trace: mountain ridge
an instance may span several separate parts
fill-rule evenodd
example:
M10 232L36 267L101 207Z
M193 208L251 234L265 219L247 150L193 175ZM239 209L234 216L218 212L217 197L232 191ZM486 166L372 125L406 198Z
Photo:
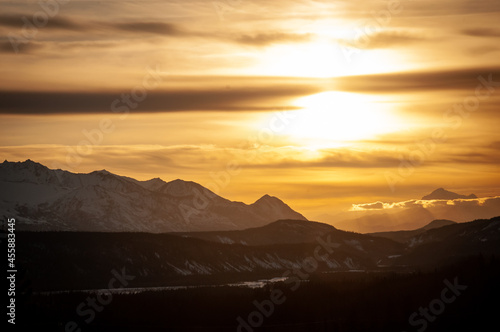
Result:
M474 199L478 197L474 194L467 195L463 195L449 191L443 188L438 188L431 193L422 197L421 199L424 200L429 200L450 199Z
M20 264L26 268L39 290L86 289L81 287L103 288L109 280L109 266L125 266L137 278L134 282L135 287L176 284L185 285L188 278L195 278L201 284L224 276L253 280L283 276L284 271L301 268L306 260L316 259L318 273L328 273L346 271L374 271L393 270L418 271L422 268L432 270L437 267L452 264L462 259L480 254L486 256L500 254L500 216L491 219L452 224L428 230L414 237L406 243L398 243L389 239L338 230L327 231L319 237L302 242L263 243L254 245L237 243L224 243L197 238L187 238L180 234L170 234L99 232L43 232L39 233L19 231L16 235L24 245L19 247ZM324 227L321 223L287 220L274 222L259 229L272 234L277 227L292 228L298 224L316 227Z
M312 221L281 219L263 226L250 228L241 230L227 231L194 232L180 233L170 233L187 238L195 238L217 243L251 245L249 246L262 245L301 243L308 243L316 241L317 237L322 236L328 233L336 230L336 228L328 224Z
M84 231L98 231L115 232L130 231L159 233L163 232L188 231L230 230L261 226L279 219L294 219L307 220L304 216L294 210L278 198L266 194L253 203L247 204L226 199L195 182L177 179L169 182L157 178L141 181L102 170L88 173L73 173L62 170L53 170L29 159L23 162L12 162L4 161L0 166L0 213L5 219L14 217L18 222L18 227L25 230Z
M404 243L408 241L412 238L429 230L444 227L444 226L456 224L456 222L450 220L442 219L436 219L424 226L416 229L411 230L391 231L387 232L383 232L365 233L368 235L390 239L397 242Z

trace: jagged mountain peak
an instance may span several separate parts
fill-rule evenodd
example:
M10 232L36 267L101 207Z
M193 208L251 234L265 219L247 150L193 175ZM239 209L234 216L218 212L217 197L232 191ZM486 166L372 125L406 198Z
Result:
M29 159L25 161L21 162L14 162L4 161L0 166L0 181L19 182L25 181L26 182L32 182L37 183L54 181L55 175L51 173L51 170L45 166L39 163L33 161Z
M43 165L30 159L27 159L23 162L13 162L16 164L34 165Z
M95 173L109 175L113 174L114 176L114 174L110 172L105 169L101 169L103 170L99 170L91 172L91 173Z
M49 169L47 167L41 164L30 159L28 159L24 161L12 162L5 160L2 164L2 166L9 166L15 168L32 168L36 167L45 169Z
M283 203L283 201L278 198L274 196L268 195L270 194L265 194L254 203L254 204L269 203Z
M161 179L162 178L156 177L154 178L153 178L149 180L144 181L144 182L157 183L167 183Z
M157 191L167 183L160 178L158 177L148 180L142 181L137 181L138 184L147 189L153 191ZM136 180L132 179L130 180L134 181Z

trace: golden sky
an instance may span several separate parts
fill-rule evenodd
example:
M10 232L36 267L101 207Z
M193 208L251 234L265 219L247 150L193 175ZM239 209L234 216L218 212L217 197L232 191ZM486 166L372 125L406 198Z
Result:
M351 209L352 205L378 201L393 202L417 198L439 187L488 197L499 194L500 132L500 4L499 0L389 1L278 1L233 0L209 1L50 1L0 2L0 156L10 161L34 160L47 166L81 173L101 169L143 180L159 177L167 181L178 178L198 182L226 198L251 203L266 193L277 196L310 219Z

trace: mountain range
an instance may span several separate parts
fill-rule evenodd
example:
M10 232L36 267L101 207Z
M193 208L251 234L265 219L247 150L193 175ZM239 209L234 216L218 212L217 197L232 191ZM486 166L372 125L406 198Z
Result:
M321 223L301 220L280 220L265 226L234 232L214 232L186 234L119 233L97 232L17 232L16 237L18 244L16 251L19 257L18 266L25 270L34 290L100 289L106 287L112 269L126 269L127 274L135 276L132 287L152 287L198 285L282 277L289 271L307 270L317 274L357 271L377 272L386 271L413 271L441 267L475 255L500 255L500 216L492 219L460 223L436 222L408 237L403 241L395 241L382 234L378 236L342 231Z
M280 219L307 220L300 213L296 212L278 198L265 195L252 204L230 201L194 182L178 180L167 182L157 178L146 181L140 181L127 177L116 175L104 170L83 174L77 174L61 170L52 170L43 165L29 160L23 162L12 162L4 161L0 166L0 215L3 219L16 218L17 229L39 231L144 232L156 233L219 230L233 230L261 226Z
M252 204L230 201L193 182L178 180L166 182L158 178L142 182L103 170L81 175L61 170L52 170L38 163L28 160L24 162L3 162L0 166L0 215L4 219L16 217L16 252L19 268L25 271L35 290L94 289L106 287L111 269L125 269L135 276L134 287L154 287L210 284L281 277L289 271L308 269L320 274L353 271L406 271L443 266L473 255L500 255L500 217L456 223L450 220L436 220L407 231L383 232L363 234L343 230L328 224L310 221L277 198L265 195ZM439 202L447 209L447 200L463 200L462 196L440 188L432 193L428 202ZM427 212L415 199L398 204L411 207L398 213ZM497 197L484 206L492 213ZM0 237L0 243L7 237L4 232ZM373 204L365 204L367 209L373 208ZM475 199L469 194L467 201Z
M307 220L303 215L295 211L278 198L266 194L251 204L232 201L220 196L197 183L178 179L168 182L158 178L142 181L101 170L85 174L50 169L43 165L30 160L22 162L4 162L0 164L0 216L3 220L16 217L18 230L48 231L123 232L147 232L151 233L178 232L234 231L266 225L277 220ZM500 196L477 198L475 194L463 195L440 188L419 199L409 199L399 202L374 202L362 204L352 204L357 208L332 216L325 216L317 219L344 230L369 233L418 229L435 220L450 220L461 222L480 218L487 219L500 215ZM203 237L213 236L205 233Z

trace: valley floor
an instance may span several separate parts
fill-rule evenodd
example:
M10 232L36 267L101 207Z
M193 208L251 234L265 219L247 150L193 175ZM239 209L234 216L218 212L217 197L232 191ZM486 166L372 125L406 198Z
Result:
M500 296L500 260L495 257L475 256L436 270L408 273L395 272L373 273L322 273L309 276L306 282L301 282L296 278L270 283L260 288L222 286L218 287L201 287L184 289L107 294L99 293L81 293L34 294L29 292L19 297L17 321L22 330L57 331L145 331L329 331L345 332L370 331L488 331L497 325L496 316L500 308L498 300Z

